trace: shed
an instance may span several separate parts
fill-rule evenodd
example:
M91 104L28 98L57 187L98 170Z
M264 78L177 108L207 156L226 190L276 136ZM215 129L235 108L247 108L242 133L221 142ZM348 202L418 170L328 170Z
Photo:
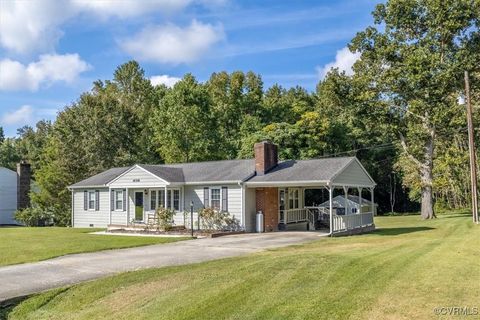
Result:
M348 199L347 201L344 195L340 195L333 198L333 207L336 214L339 215L351 214L369 212L371 211L371 201L364 198L360 198L359 196L353 195L348 195ZM319 205L320 207L329 208L329 200ZM374 204L374 215L376 215L377 211L378 204ZM359 211L360 205L360 201L362 208L361 212ZM348 212L346 212L346 208L348 208Z

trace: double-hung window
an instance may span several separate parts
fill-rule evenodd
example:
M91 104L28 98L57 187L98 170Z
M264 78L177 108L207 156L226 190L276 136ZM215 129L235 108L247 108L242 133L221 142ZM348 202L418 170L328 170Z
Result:
M157 198L157 191L155 190L151 190L150 195L150 209L152 210L156 210L157 208L157 203L158 205Z
M96 196L96 192L92 190L93 191L88 191L88 209L91 210L95 210L96 206L96 200L97 202Z
M158 207L163 208L165 208L165 190L158 190Z
M221 189L219 188L210 188L210 207L215 210L220 210L221 206Z
M288 192L289 200L289 209L298 209L299 207L299 189L293 188L295 189L289 189L289 194Z
M115 210L122 211L123 209L123 190L115 190L114 194L115 198Z
M181 210L180 209L180 190L176 189L174 189L173 192L173 209L177 211Z
M172 194L172 190L167 190L167 208L171 208L172 206L172 200L171 202L172 198L171 200Z

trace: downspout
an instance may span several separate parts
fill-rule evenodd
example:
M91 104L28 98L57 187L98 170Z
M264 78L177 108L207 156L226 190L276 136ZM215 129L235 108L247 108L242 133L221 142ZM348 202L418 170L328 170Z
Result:
M74 225L74 191L75 190L71 189L71 197L72 195L71 202L71 226L73 229Z

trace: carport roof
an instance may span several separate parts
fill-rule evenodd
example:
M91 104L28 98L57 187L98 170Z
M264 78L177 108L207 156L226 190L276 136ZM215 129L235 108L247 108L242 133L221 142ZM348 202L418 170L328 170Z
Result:
M247 184L252 185L258 184L279 183L285 183L289 182L293 183L301 181L302 182L312 182L327 183L331 181L345 168L353 161L355 161L356 157L338 157L334 158L330 158L303 160L288 160L280 162L276 167L269 171L264 175L257 175L248 180Z

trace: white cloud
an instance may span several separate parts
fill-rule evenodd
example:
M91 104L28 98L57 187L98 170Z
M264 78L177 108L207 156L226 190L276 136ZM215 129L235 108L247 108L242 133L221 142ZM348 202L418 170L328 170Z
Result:
M26 54L33 52L52 52L58 41L63 35L62 26L79 15L85 14L105 20L111 17L122 19L135 17L154 12L159 12L170 15L183 9L194 2L204 6L218 6L225 1L219 0L40 0L6 1L1 0L0 5L0 46L16 53Z
M322 67L318 67L317 69L320 79L323 79L330 70L334 68L338 68L340 72L344 70L347 75L352 75L353 73L352 67L355 62L360 58L360 53L357 52L353 53L347 48L349 47L344 47L336 52L335 61L329 63Z
M63 55L51 54L40 55L39 60L25 65L17 61L6 59L0 60L0 90L18 90L27 89L33 91L37 90L42 85L49 85L53 83L62 81L67 83L71 83L77 78L79 74L91 68L85 61L81 60L78 54L67 54Z
M167 86L168 87L173 87L175 84L176 83L181 80L181 78L168 76L169 75L158 75L156 76L152 76L150 79L151 84L155 86L157 85L161 85L162 84Z
M83 0L72 0L73 5L80 11L89 11L105 18L111 16L115 16L122 18L137 16L154 11L160 11L164 13L169 14L183 9L193 1L191 0L124 0L120 1L108 0L99 1Z
M191 62L197 60L203 55L216 43L224 38L223 26L214 26L210 24L206 24L193 20L190 25L184 28L171 24L147 27L131 38L122 40L119 45L128 53L138 60L177 64Z
M29 124L33 122L33 115L34 111L32 107L28 105L23 105L18 109L12 112L8 112L4 114L3 115L0 120L0 122L4 125L22 125Z
M0 44L5 48L18 53L28 53L35 50L44 51L49 51L53 49L58 40L63 34L58 27L60 25L72 17L74 13L71 7L67 1L47 0L37 0L33 1L0 1Z

